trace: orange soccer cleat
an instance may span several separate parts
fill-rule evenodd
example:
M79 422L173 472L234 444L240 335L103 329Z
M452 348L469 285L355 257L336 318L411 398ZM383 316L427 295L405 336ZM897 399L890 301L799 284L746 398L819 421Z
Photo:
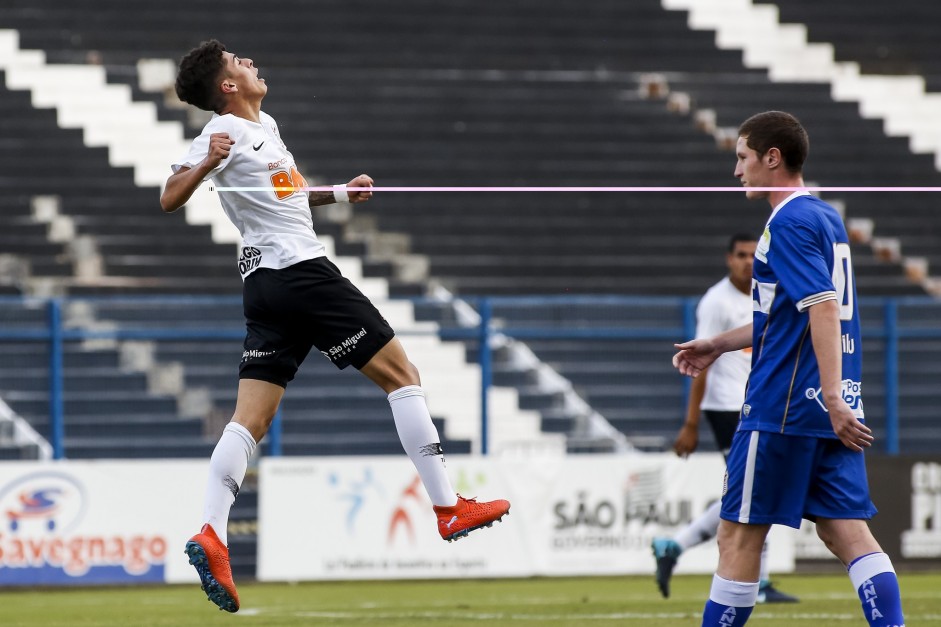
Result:
M209 523L203 525L200 533L194 536L187 542L185 551L189 558L189 563L196 568L202 584L202 589L207 595L209 600L216 604L220 609L230 612L237 612L239 608L239 599L232 576L228 549L220 540Z
M433 507L438 519L438 526L441 537L449 542L468 535L472 531L484 527L491 527L494 521L500 521L504 515L508 514L511 504L505 500L498 500L487 502L477 502L475 498L467 499L459 495L457 503L452 507L437 506Z

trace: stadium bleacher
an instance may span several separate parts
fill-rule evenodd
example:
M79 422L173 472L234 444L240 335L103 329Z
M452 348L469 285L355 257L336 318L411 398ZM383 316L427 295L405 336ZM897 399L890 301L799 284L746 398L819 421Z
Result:
M541 8L534 17L523 4L481 11L464 2L430 12L425 1L370 7L370 24L363 25L361 45L353 52L335 40L349 22L347 4L326 4L312 18L327 31L298 50L285 50L274 17L240 21L237 2L226 17L181 3L159 14L129 15L103 2L94 25L75 19L83 7L62 3L38 13L10 3L0 18L21 29L23 46L43 48L53 61L84 61L92 51L115 76L133 76L132 67L140 57L174 58L210 33L255 57L274 90L265 107L281 122L297 158L316 179L344 180L359 170L372 172L382 184L481 184L712 185L731 182L730 167L708 137L692 131L690 120L670 115L660 103L638 100L637 73L669 72L671 86L691 92L699 106L715 108L724 124L733 125L758 108L787 108L799 114L813 131L814 147L810 171L820 184L848 184L877 177L925 183L938 179L926 157L908 154L901 140L885 138L876 123L862 120L849 105L834 104L822 85L776 85L758 72L743 69L739 53L717 50L708 33L689 32L682 13L665 11L651 0L624 7L615 2L594 3L590 12L572 2ZM690 275L694 269L714 269L714 251L733 223L751 229L762 220L761 212L749 211L741 198L689 198L543 195L535 202L515 198L465 197L390 198L356 210L360 218L371 216L381 229L409 233L413 251L430 256L432 273L459 293L556 293L562 290L584 292L698 294L710 277ZM657 274L632 272L631 257L651 236L637 229L654 202L658 220L652 230L668 236L678 224L689 225L701 246L663 254L687 268L681 277L672 266ZM548 230L552 253L561 254L560 228L570 229L575 242L565 264L581 282L562 275L554 285L539 252L516 247L520 258L503 261L489 249L476 247L496 235L518 238L518 229L535 239ZM888 270L872 262L876 290L917 293L896 268ZM155 259L114 251L113 273L144 274ZM836 158L847 142L871 148L874 158L865 162ZM600 243L621 250L596 249L578 228L609 236ZM716 227L711 233L690 222L693 205L700 220ZM169 26L176 9L187 14L187 24ZM867 215L854 196L850 215ZM682 146L682 169L670 163ZM861 286L866 288L867 268L861 269ZM175 114L162 106L165 119Z
M129 169L109 166L106 149L85 147L80 130L58 128L54 110L32 108L28 93L1 89L0 104L4 112L4 158L13 162L43 164L43 168L24 170L12 167L7 171L16 173L0 188L4 204L3 252L22 256L28 264L30 277L45 279L71 294L132 293L162 292L231 293L239 289L239 280L232 271L233 246L213 244L208 227L188 225L182 216L163 216L156 202L160 190L136 187ZM71 252L69 243L50 240L48 224L33 218L32 197L56 195L61 201L60 214L68 217L74 228L72 241L89 235L102 259L102 277L83 280L74 269L76 257L88 253L84 250ZM201 270L195 277L189 269L197 263Z
M811 129L814 143L808 173L816 183L848 185L886 181L926 184L938 180L927 156L910 154L903 140L885 137L877 123L861 119L851 105L832 102L824 85L774 84L761 72L744 69L739 53L717 49L708 33L689 31L683 13L664 11L657 2L597 2L588 12L576 2L541 6L537 16L520 6L479 8L468 3L449 3L444 11L420 0L372 7L356 48L343 45L342 31L353 26L346 3L320 5L314 17L321 35L289 50L273 17L240 18L248 2L235 2L225 16L178 1L147 15L117 10L115 3L94 2L98 21L78 19L90 6L59 1L38 11L19 0L0 8L0 25L19 28L22 46L44 50L52 62L101 61L114 81L136 84L136 61L142 57L174 58L199 41L213 35L255 59L273 89L265 108L278 119L299 161L313 179L334 182L367 170L383 185L732 185L730 154L717 148L714 137L696 130L693 118L668 111L663 100L646 98L640 86L642 73L663 72L672 90L689 93L696 107L715 109L720 125L733 126L756 109L793 109ZM367 272L390 277L394 294L416 294L423 287L396 278L387 261L371 257L360 230L406 233L411 251L428 257L431 277L458 295L587 294L698 295L722 274L721 249L731 231L759 229L766 213L738 196L673 194L440 195L390 195L358 208L348 224L318 218L316 230L338 237L338 253L365 254ZM237 293L239 283L231 267L231 246L212 244L207 227L187 225L181 215L163 216L156 210L157 189L135 189L129 171L108 166L105 150L82 147L80 132L56 129L53 112L29 108L26 93L2 90L13 117L30 116L17 145L25 152L44 148L28 139L40 135L69 148L47 156L57 171L78 175L42 187L44 193L58 193L79 234L91 235L102 258L104 277L98 281L69 279L70 266L43 260L68 258L61 244L44 243L29 254L33 276L64 275L69 295L160 292ZM660 367L663 355L625 345L613 351L610 363L589 368L621 373L625 354L646 362L635 365L667 387L578 381L591 350L559 360L553 348L533 342L534 351L575 379L584 396L629 435L662 434L668 413L661 399L678 393L679 383ZM860 245L853 253L861 293L899 295L920 293L896 264L885 264ZM222 354L212 367L161 348L184 365L187 385L217 387L213 406L230 405L233 379ZM924 214L927 205L915 197L888 205L882 197L845 197L848 215ZM553 415L552 397L535 393L528 403L545 411L544 423L563 430L575 417ZM187 119L158 95L137 93L158 103L161 119ZM168 400L148 395L140 415L161 415ZM862 146L871 159L844 159L846 145ZM216 352L200 346L191 352L203 361ZM303 3L293 3L292 15L305 16ZM504 382L524 374L500 371ZM24 217L29 197L18 200ZM186 12L185 25L171 17ZM325 401L330 391L311 393Z
M917 0L901 0L892 4L892 20L885 20L884 6L868 3L861 4L850 0L837 0L825 3L816 3L810 0L797 0L777 5L782 22L807 25L809 41L830 43L834 46L836 60L858 62L864 73L879 75L919 75L924 77L931 92L941 91L941 70L936 51L933 25L941 18L941 7L934 3ZM763 0L757 0L762 4L771 4Z
M0 255L8 258L15 256L27 265L29 272L43 276L67 276L73 273L63 244L50 241L47 235L46 226L33 220L30 202L31 197L39 187L30 188L23 185L22 174L11 168L0 184L0 192L4 209L0 219ZM37 152L49 152L52 146L61 147L43 131L47 128L55 129L55 114L50 111L39 111L32 109L28 95L23 93L0 90L0 145L5 158L14 163L24 159L30 159L29 150L34 147ZM19 280L11 279L3 282L5 288L4 293L20 293ZM74 146L81 149L80 137L73 137ZM46 138L39 141L33 141L37 138Z

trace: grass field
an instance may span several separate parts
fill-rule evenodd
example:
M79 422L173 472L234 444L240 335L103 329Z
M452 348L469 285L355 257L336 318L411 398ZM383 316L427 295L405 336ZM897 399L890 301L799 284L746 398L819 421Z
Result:
M554 579L282 584L241 585L242 610L233 616L216 610L195 586L139 587L132 588L0 591L0 625L11 626L186 626L207 625L282 626L303 625L384 626L445 625L449 627L491 625L604 626L651 625L699 627L701 610L711 580L704 576L675 577L673 598L661 600L650 577ZM781 589L802 597L799 604L758 606L748 624L769 627L866 625L846 576L782 576L775 580ZM941 574L901 575L907 627L941 625Z

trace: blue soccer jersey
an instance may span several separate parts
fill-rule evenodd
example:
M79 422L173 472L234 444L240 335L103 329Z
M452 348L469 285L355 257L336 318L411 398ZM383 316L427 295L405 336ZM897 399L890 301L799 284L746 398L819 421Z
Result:
M811 339L808 308L817 303L836 299L840 306L842 349L842 385L844 398L859 420L864 418L860 391L862 361L859 318L848 236L840 216L833 207L805 192L797 192L775 208L757 245L753 274L753 342L752 369L742 411L741 429L836 439L822 398L819 371Z

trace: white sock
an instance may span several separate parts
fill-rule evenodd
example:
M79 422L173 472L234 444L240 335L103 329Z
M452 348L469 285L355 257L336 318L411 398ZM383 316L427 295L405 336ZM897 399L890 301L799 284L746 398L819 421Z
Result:
M715 501L705 512L695 519L675 536L674 540L681 546L684 551L692 547L700 544L715 537L717 533L720 519L721 501Z
M745 625L753 611L756 603L759 587L759 582L750 583L727 580L716 574L713 579L709 597L704 608L702 625L724 625L738 627Z
M439 506L453 506L457 501L457 496L451 485L447 474L439 436L433 423L425 401L423 390L420 386L406 386L392 392L388 397L398 435L405 451L415 466L426 490L433 504Z
M209 476L205 498L203 520L210 524L223 544L227 544L227 527L230 509L234 502L247 470L249 460L255 449L256 443L250 432L243 426L231 421L225 428L211 456L209 468Z
M770 576L768 563L769 559L768 557L769 549L767 539L763 545L761 553L760 570L759 583L763 583L770 582Z

